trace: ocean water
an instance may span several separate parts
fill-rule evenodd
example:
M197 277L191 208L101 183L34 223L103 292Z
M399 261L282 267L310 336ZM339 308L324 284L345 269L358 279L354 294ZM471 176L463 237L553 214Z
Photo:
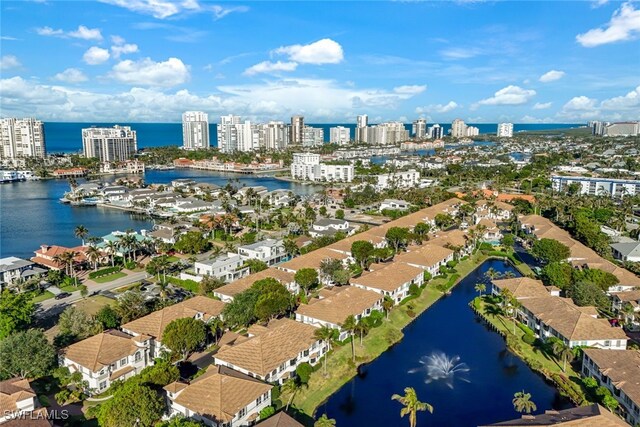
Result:
M141 148L182 144L182 123L129 123L125 122L115 123L91 123L69 122L45 122L45 134L48 153L67 153L78 152L82 150L81 130L90 126L105 127L111 127L116 124L132 127L137 133L138 147ZM514 132L532 130L562 129L578 127L582 124L514 124ZM353 137L356 125L352 123L308 124L315 127L320 127L324 129L325 142L329 141L331 127L342 126L349 128ZM484 123L471 125L478 127L481 134L496 133L497 124ZM209 127L212 146L216 145L216 138L217 126L214 122ZM441 124L444 129L445 135L451 127L450 123ZM411 124L405 124L406 129L411 131Z

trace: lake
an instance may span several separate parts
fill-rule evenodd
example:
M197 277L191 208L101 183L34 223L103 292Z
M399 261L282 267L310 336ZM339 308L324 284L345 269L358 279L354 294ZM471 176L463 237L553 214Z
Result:
M67 180L43 180L1 184L0 189L0 257L15 256L29 259L41 244L53 244L72 247L78 245L82 242L74 236L74 228L82 223L89 231L91 236L102 236L116 230L125 230L131 228L136 230L153 228L153 222L148 218L109 208L93 207L75 207L58 202L69 187ZM231 179L234 186L264 186L271 191L277 189L287 189L299 195L313 194L319 188L314 185L306 185L279 180L271 176L238 175L186 169L175 169L166 171L148 170L144 176L145 182L166 184L177 178L190 178L200 182L205 182L223 186ZM117 178L110 176L102 179L111 181Z
M507 350L503 338L480 321L467 304L478 294L474 291L475 284L486 280L484 275L490 267L501 272L510 271L519 276L517 270L500 260L490 260L485 262L455 287L451 294L438 301L405 328L403 340L366 366L361 367L361 374L346 384L318 409L318 416L325 412L328 417L336 419L338 426L408 426L408 418L400 419L401 404L390 399L392 394L404 394L404 387L414 387L420 400L434 406L434 414L422 412L418 414L418 426L457 427L473 427L519 417L512 404L513 393L524 390L531 394L539 413L552 408L559 409L569 406L559 395L556 390L526 366L524 362ZM427 374L419 359L435 352L442 352L450 357L459 356L460 362L466 364L469 370L454 377L451 387L443 380L426 383ZM419 372L409 373L416 368Z

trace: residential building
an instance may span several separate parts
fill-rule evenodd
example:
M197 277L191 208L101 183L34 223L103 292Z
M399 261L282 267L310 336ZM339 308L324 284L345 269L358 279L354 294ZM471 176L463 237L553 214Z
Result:
M198 281L202 280L203 276L207 275L215 277L227 282L239 279L249 274L249 268L244 266L244 260L240 255L232 253L228 253L209 260L196 261L194 267L196 276L189 277L188 273L181 273L181 278L190 279Z
M462 138L467 136L467 126L463 120L459 119L455 119L452 123L450 131L452 137L457 138Z
M177 381L163 387L167 393L169 417L178 416L187 417L211 427L225 427L248 426L253 425L263 409L271 405L271 390L273 386L251 377L221 366L210 365L205 373L189 382Z
M264 420L262 420L255 426L262 427L305 427L300 423L287 414L283 409L281 411L270 417Z
M221 152L227 153L231 153L238 150L238 130L237 126L241 124L241 116L227 115L220 117L220 122L217 126L217 145Z
M623 319L626 324L635 330L640 322L640 289L631 290L620 292L609 292L612 302L612 308L614 312L618 314L619 317ZM630 312L627 310L631 308Z
M454 251L448 248L430 244L426 244L419 246L410 246L407 252L402 252L394 257L394 262L407 264L414 267L419 268L430 273L433 278L441 273L439 270L441 266L446 266L446 264L454 259Z
M136 131L131 129L131 127L115 125L113 128L102 128L94 127L82 129L82 139L84 156L88 158L97 158L101 162L115 162L127 160L137 152L137 142Z
M599 121L590 121L588 124L592 131L592 135L597 136L603 136L605 131L606 126L610 123Z
M433 139L442 139L444 135L443 127L442 127L438 124L434 124L434 125L428 128L428 138Z
M386 122L365 128L367 136L364 142L371 144L386 145L391 145L409 140L409 133L402 122Z
M187 150L206 149L210 147L208 115L207 113L194 111L188 111L182 114L183 144L183 148Z
M609 124L604 127L604 135L616 137L617 136L635 136L640 135L640 122L636 121L631 121L629 122L618 122Z
M612 249L613 256L617 259L624 262L640 262L640 241L635 241L633 242L626 242L614 243L610 245Z
M384 199L380 204L379 211L390 210L401 210L403 211L408 209L411 205L410 203L403 200L393 199Z
M417 187L420 181L420 174L416 169L411 169L406 171L399 171L386 174L381 174L376 176L377 178L376 188L379 190L384 190L392 188L413 188Z
M276 268L294 273L303 268L310 268L318 270L322 261L329 258L339 260L345 263L349 257L347 254L325 247L294 258L284 263L277 265ZM352 236L350 239L361 236ZM364 238L360 240L365 240Z
M631 196L640 195L640 180L634 180L590 177L574 176L552 176L552 187L554 191L563 192L567 191L568 187L573 184L577 185L579 194L594 196L609 196L613 198L620 198L627 195Z
M225 366L264 381L276 384L281 384L288 379L295 377L296 367L302 363L317 364L322 356L328 351L328 347L314 336L316 327L285 318L273 320L265 327L256 325L249 327L250 339L243 341L232 346L224 346L213 356L215 365Z
M496 223L491 219L487 218L483 218L473 227L476 231L480 229L483 232L478 236L481 241L489 243L494 245L498 245L503 237L502 233Z
M149 350L150 360L160 357L166 349L162 344L162 336L168 324L177 319L186 318L193 318L202 321L206 323L220 316L224 307L225 303L205 296L196 296L179 303L154 312L125 324L121 325L121 330L127 334L134 337L133 339L140 341L144 339L149 341Z
M248 260L253 259L265 262L269 266L285 261L288 257L288 255L285 251L283 241L274 239L267 239L254 243L238 247L238 253L243 260Z
M4 118L0 120L0 161L5 160L15 160L30 157L44 158L46 155L46 144L45 139L44 126L42 122L34 118L26 118L22 119L12 118Z
M303 141L304 117L299 115L291 116L291 123L289 129L290 135L289 140L292 145L301 145Z
M151 337L143 334L134 336L115 330L110 330L88 338L62 349L59 355L59 365L69 368L70 372L80 372L84 381L88 384L88 393L100 393L110 387L113 381L127 379L137 374L147 366L153 364L153 356L150 352L151 346Z
M603 407L598 404L594 404L589 406L579 406L557 411L553 410L548 410L543 413L535 415L527 414L522 415L521 418L485 425L479 427L528 427L533 426L540 427L544 426L565 427L586 427L591 426L596 427L629 427L623 421Z
M302 145L306 147L315 147L320 146L324 144L324 128L319 128L308 126L304 126L303 128Z
M342 286L338 287L334 287L330 290L326 289L321 290L321 298L312 298L308 304L301 304L296 311L296 320L303 323L318 327L328 326L339 331L339 340L342 341L348 337L348 331L342 330L341 326L348 316L353 316L358 321L363 318L368 316L375 310L382 311L382 302L384 298L380 293L374 291L362 289L354 286Z
M294 153L293 157L293 161L291 165L291 176L296 179L326 182L351 182L354 177L354 166L350 164L332 164L320 163L320 154L306 153Z
M358 115L357 120L355 134L354 138L356 143L368 143L367 139L368 135L367 133L368 123L368 117L365 113L365 115Z
M373 291L385 296L388 296L394 300L395 304L398 304L409 295L409 287L413 284L419 287L424 283L424 269L403 263L394 262L389 264L379 264L370 266L370 271L364 273L359 277L351 279L351 285L360 288Z
M467 126L465 136L468 137L478 136L479 134L479 128L477 127L471 126Z
M28 380L15 377L0 382L0 424L9 427L43 427L52 425L48 419L46 409L38 407L37 395L31 386Z
M427 135L427 123L426 119L421 118L416 120L415 120L412 125L412 134L414 138L419 139L424 139Z
M105 251L108 250L109 241L118 244L118 249L115 255L122 256L129 254L133 254L133 252L140 253L140 248L148 239L142 234L135 231L131 232L114 231L111 233L101 237L101 241L95 244L89 244ZM125 236L129 236L136 241L138 247L125 247L120 244Z
M284 122L278 121L271 121L267 123L259 125L259 147L268 150L282 150L286 149L290 142L288 129Z
M637 426L640 420L640 350L626 350L613 352L606 350L591 348L583 348L582 374L586 377L595 378L599 385L607 388L618 402L620 415L632 426Z
M214 296L222 301L226 303L233 301L236 295L249 289L256 281L268 278L272 278L278 281L284 286L293 294L297 294L299 291L299 287L295 281L293 272L283 270L272 267L264 270L241 278L214 290Z
M348 235L352 234L355 228L349 226L349 222L343 219L322 218L315 221L309 231L309 235L312 237L328 236L332 236L338 232L342 232Z
M345 127L341 126L335 127L330 127L330 143L335 144L341 145L345 145L349 143L351 139L351 132L350 128Z
M497 135L498 137L502 137L511 138L513 135L513 123L499 123L497 129Z
M511 218L514 207L513 205L503 202L495 200L480 200L476 202L476 210L473 216L474 225L478 223L483 219L490 219L499 222L506 222Z
M88 247L86 246L81 246L70 248L55 245L51 246L47 245L41 245L40 249L35 251L35 256L31 258L31 261L37 264L42 265L50 269L57 270L63 270L68 267L58 260L58 257L67 252L72 252L76 254L74 258L74 264L81 264L87 262L86 252Z
M47 270L37 267L33 262L15 257L6 257L0 259L0 291L6 286L16 285L22 282L45 274Z

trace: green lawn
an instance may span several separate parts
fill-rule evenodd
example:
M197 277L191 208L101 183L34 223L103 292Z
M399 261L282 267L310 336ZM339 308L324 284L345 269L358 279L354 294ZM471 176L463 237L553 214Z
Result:
M80 290L80 288L76 286L70 285L66 285L68 286L63 286L59 287L60 290L64 292L74 292Z
M361 347L359 337L356 337L356 365L366 363L375 359L391 346L403 338L402 329L440 298L444 294L435 287L440 283L446 283L450 277L432 280L418 297L402 305L396 306L389 315L389 319L384 321L382 325L370 331L364 339ZM332 352L328 355L327 368L328 376L324 377L324 371L322 366L310 376L309 387L303 389L298 392L293 402L296 407L308 415L312 416L318 406L356 375L356 366L352 363L351 345L348 343L339 347L335 346ZM477 267L487 257L479 253L471 258L460 262L456 267L458 277L456 284ZM288 396L284 393L280 400L284 402L288 401ZM389 391L390 395L401 390Z
M96 315L103 306L115 304L115 300L109 298L102 295L95 295L81 300L74 304L78 308L90 315Z
M126 277L126 273L121 272L117 272L117 273L110 274L108 275L93 279L92 280L97 283L105 283L113 281L121 278Z
M43 293L35 297L31 300L34 303L39 303L54 297L54 294L49 291L44 291Z
M181 259L176 256L169 256L167 259L168 261L173 263L174 262L181 261L179 260Z

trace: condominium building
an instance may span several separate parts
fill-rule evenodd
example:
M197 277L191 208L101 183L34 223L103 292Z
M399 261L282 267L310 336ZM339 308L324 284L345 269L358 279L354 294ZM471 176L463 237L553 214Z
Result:
M466 129L465 136L468 137L478 136L479 134L479 128L477 127L471 126L467 126Z
M365 115L361 115L357 116L357 125L355 135L355 142L367 142L367 133L368 121L368 117L365 113Z
M627 122L619 122L608 124L604 129L604 136L635 136L640 135L640 122L636 121L631 121Z
M268 150L285 150L289 143L289 133L287 127L283 121L271 121L268 123L259 125L259 137L258 144L260 148L264 148Z
M131 129L131 127L115 125L113 128L102 128L94 127L82 129L82 137L84 156L88 158L96 158L103 162L110 162L125 161L134 155L137 150L137 142L136 131Z
M513 123L501 123L499 124L498 125L497 131L497 135L498 137L502 137L511 138L513 135Z
M426 136L427 125L427 121L424 119L420 118L420 119L415 120L412 125L412 135L417 139L424 139Z
M371 144L390 145L406 141L409 139L409 133L402 122L386 122L365 128L366 138L362 141Z
M322 128L318 128L309 126L304 126L303 128L302 145L306 147L311 147L320 146L324 144L324 131Z
M592 135L597 136L603 136L605 131L606 126L610 124L608 122L596 121L590 121L587 125L591 128L592 134Z
M44 158L46 154L44 127L42 122L33 118L26 118L22 119L12 118L5 118L0 121L0 160L9 159L13 160L21 158L32 157Z
M452 123L450 132L452 137L457 138L467 137L466 136L466 129L467 127L464 121L460 119L455 119Z
M434 124L434 125L428 128L428 138L433 139L439 139L443 138L444 133L443 128L438 124Z
M237 125L240 125L241 121L241 116L227 115L220 117L220 122L217 127L217 135L218 147L221 152L229 153L237 151L238 141L237 143L238 138L237 134L238 132Z
M348 144L351 139L351 133L349 128L341 126L335 127L330 127L330 143L334 144L343 145Z
M352 182L354 175L354 166L350 164L342 164L338 163L330 164L320 163L320 154L306 153L294 153L293 157L293 161L291 165L291 174L292 178L305 180L331 182Z
M210 147L208 113L193 111L189 111L182 114L183 148L189 150L202 149L206 149Z
M640 195L640 180L632 180L605 178L601 178L573 176L552 176L552 187L554 191L567 191L568 187L573 184L577 184L580 194L595 196L607 195L611 197L618 198L629 195L629 196Z
M304 117L297 115L291 117L291 124L289 129L290 133L289 139L291 144L296 145L302 144L303 139Z
M403 171L377 175L377 181L376 188L379 190L383 190L391 188L414 188L418 186L420 179L420 173L414 169Z

